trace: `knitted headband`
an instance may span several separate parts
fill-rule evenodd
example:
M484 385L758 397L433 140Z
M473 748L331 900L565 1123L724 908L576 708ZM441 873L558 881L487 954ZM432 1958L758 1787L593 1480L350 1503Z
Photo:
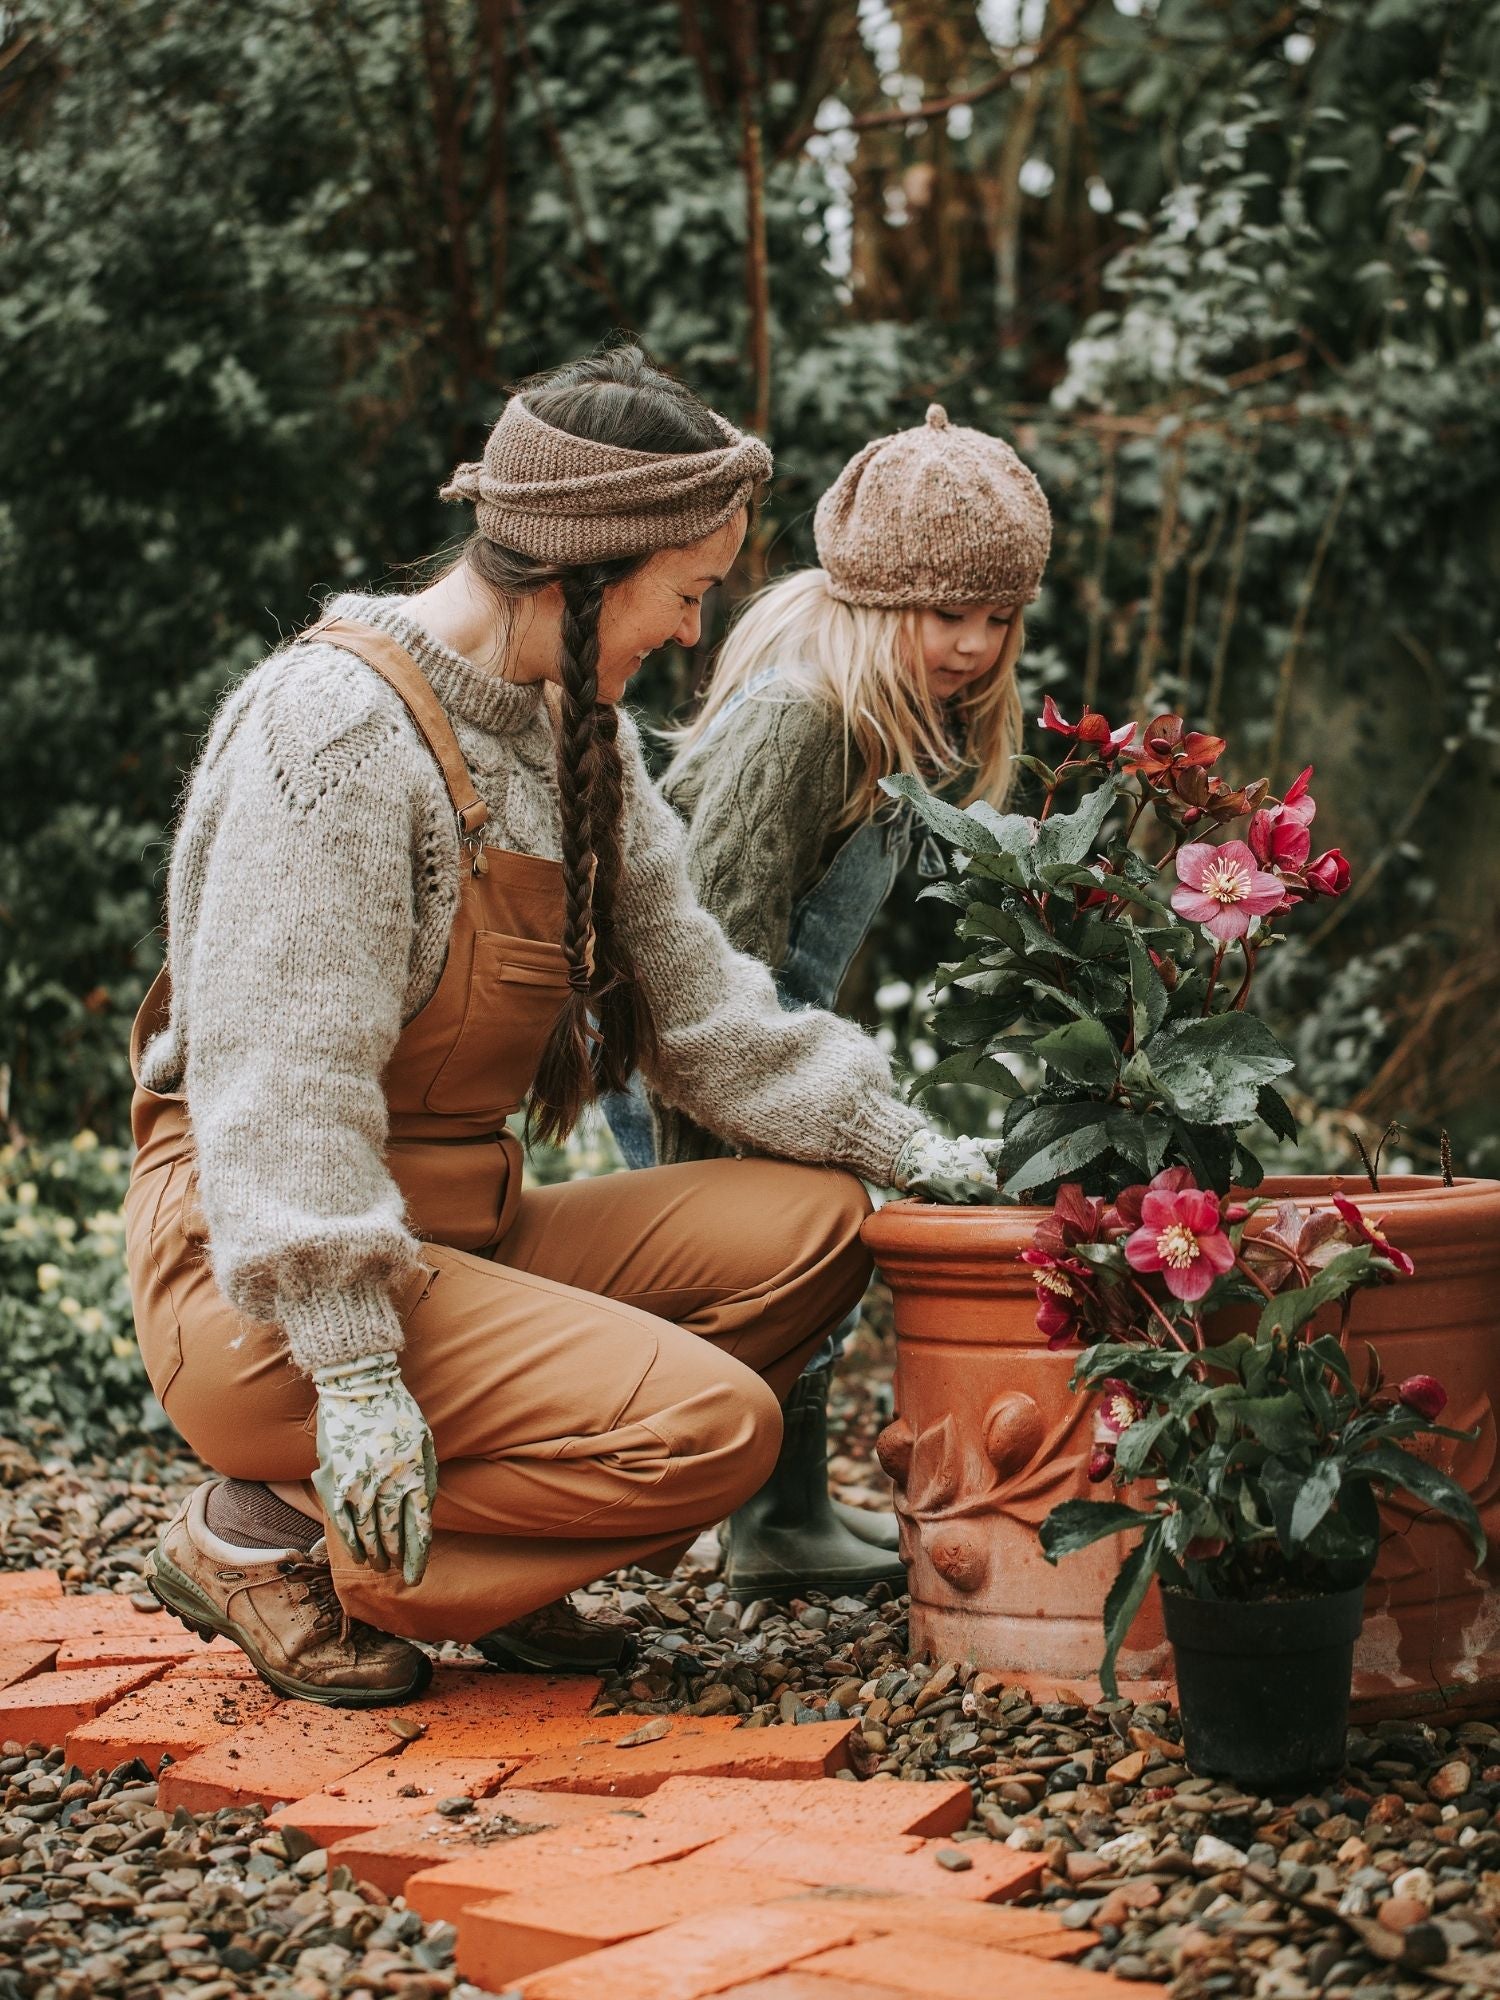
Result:
M710 413L726 442L721 448L685 453L644 452L590 441L554 427L530 410L519 395L511 397L489 436L482 461L460 465L440 492L443 499L474 502L478 529L488 539L543 563L572 566L692 544L724 525L772 472L771 454L760 438L742 433L716 413Z

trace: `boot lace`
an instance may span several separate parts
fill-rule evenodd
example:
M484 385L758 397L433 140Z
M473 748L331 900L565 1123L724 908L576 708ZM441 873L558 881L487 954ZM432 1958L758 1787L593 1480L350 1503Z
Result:
M340 1644L346 1643L350 1637L351 1621L336 1593L331 1568L323 1563L288 1561L279 1566L290 1582L301 1584L301 1601L311 1605L316 1615L312 1638L319 1640L335 1633Z

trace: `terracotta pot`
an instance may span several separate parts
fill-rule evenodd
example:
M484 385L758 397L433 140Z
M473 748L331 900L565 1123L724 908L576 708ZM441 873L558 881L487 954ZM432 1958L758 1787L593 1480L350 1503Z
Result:
M1103 1542L1052 1567L1040 1555L1035 1531L1063 1498L1101 1496L1084 1478L1092 1427L1091 1405L1068 1390L1074 1352L1049 1353L1035 1330L1035 1282L1021 1259L1044 1209L958 1209L898 1201L871 1216L864 1237L893 1292L898 1346L895 1417L877 1448L893 1479L911 1585L913 1650L977 1662L1045 1692L1060 1688L1096 1692L1103 1600L1127 1543ZM1500 1493L1496 1415L1500 1399L1500 1181L1387 1176L1378 1195L1346 1178L1306 1177L1268 1181L1259 1192L1311 1205L1340 1187L1415 1259L1415 1277L1358 1294L1351 1325L1378 1351L1387 1381L1425 1372L1444 1382L1451 1400L1442 1421L1480 1432L1472 1444L1432 1439L1422 1448L1471 1492L1496 1553L1483 1576L1472 1572L1467 1542L1453 1526L1400 1500L1385 1508L1383 1540L1355 1662L1354 1707L1361 1714L1414 1713L1428 1707L1482 1709L1500 1702ZM1171 1659L1154 1590L1134 1623L1119 1664L1122 1691L1141 1699L1168 1689Z

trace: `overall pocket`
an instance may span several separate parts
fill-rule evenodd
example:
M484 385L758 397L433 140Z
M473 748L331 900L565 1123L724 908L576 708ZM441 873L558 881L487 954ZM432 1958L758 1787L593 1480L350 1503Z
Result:
M493 932L476 931L463 1016L455 1041L433 1078L424 1099L425 1109L440 1114L493 1118L497 1124L523 1101L568 992L566 956L560 945Z

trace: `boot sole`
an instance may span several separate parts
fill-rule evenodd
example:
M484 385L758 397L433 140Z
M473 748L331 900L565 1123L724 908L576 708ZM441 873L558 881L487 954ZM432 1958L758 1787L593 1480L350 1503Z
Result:
M206 1642L216 1636L227 1636L250 1660L261 1680L284 1697L332 1707L361 1708L399 1705L424 1692L432 1677L432 1661L419 1651L420 1667L405 1690L323 1687L296 1680L271 1667L241 1629L205 1596L189 1579L158 1551L150 1557L145 1579L149 1592L184 1626Z
M492 1665L504 1671L599 1674L622 1670L634 1656L635 1641L627 1635L617 1653L607 1660L582 1661L551 1651L543 1646L486 1635L483 1640L474 1642L485 1659Z

